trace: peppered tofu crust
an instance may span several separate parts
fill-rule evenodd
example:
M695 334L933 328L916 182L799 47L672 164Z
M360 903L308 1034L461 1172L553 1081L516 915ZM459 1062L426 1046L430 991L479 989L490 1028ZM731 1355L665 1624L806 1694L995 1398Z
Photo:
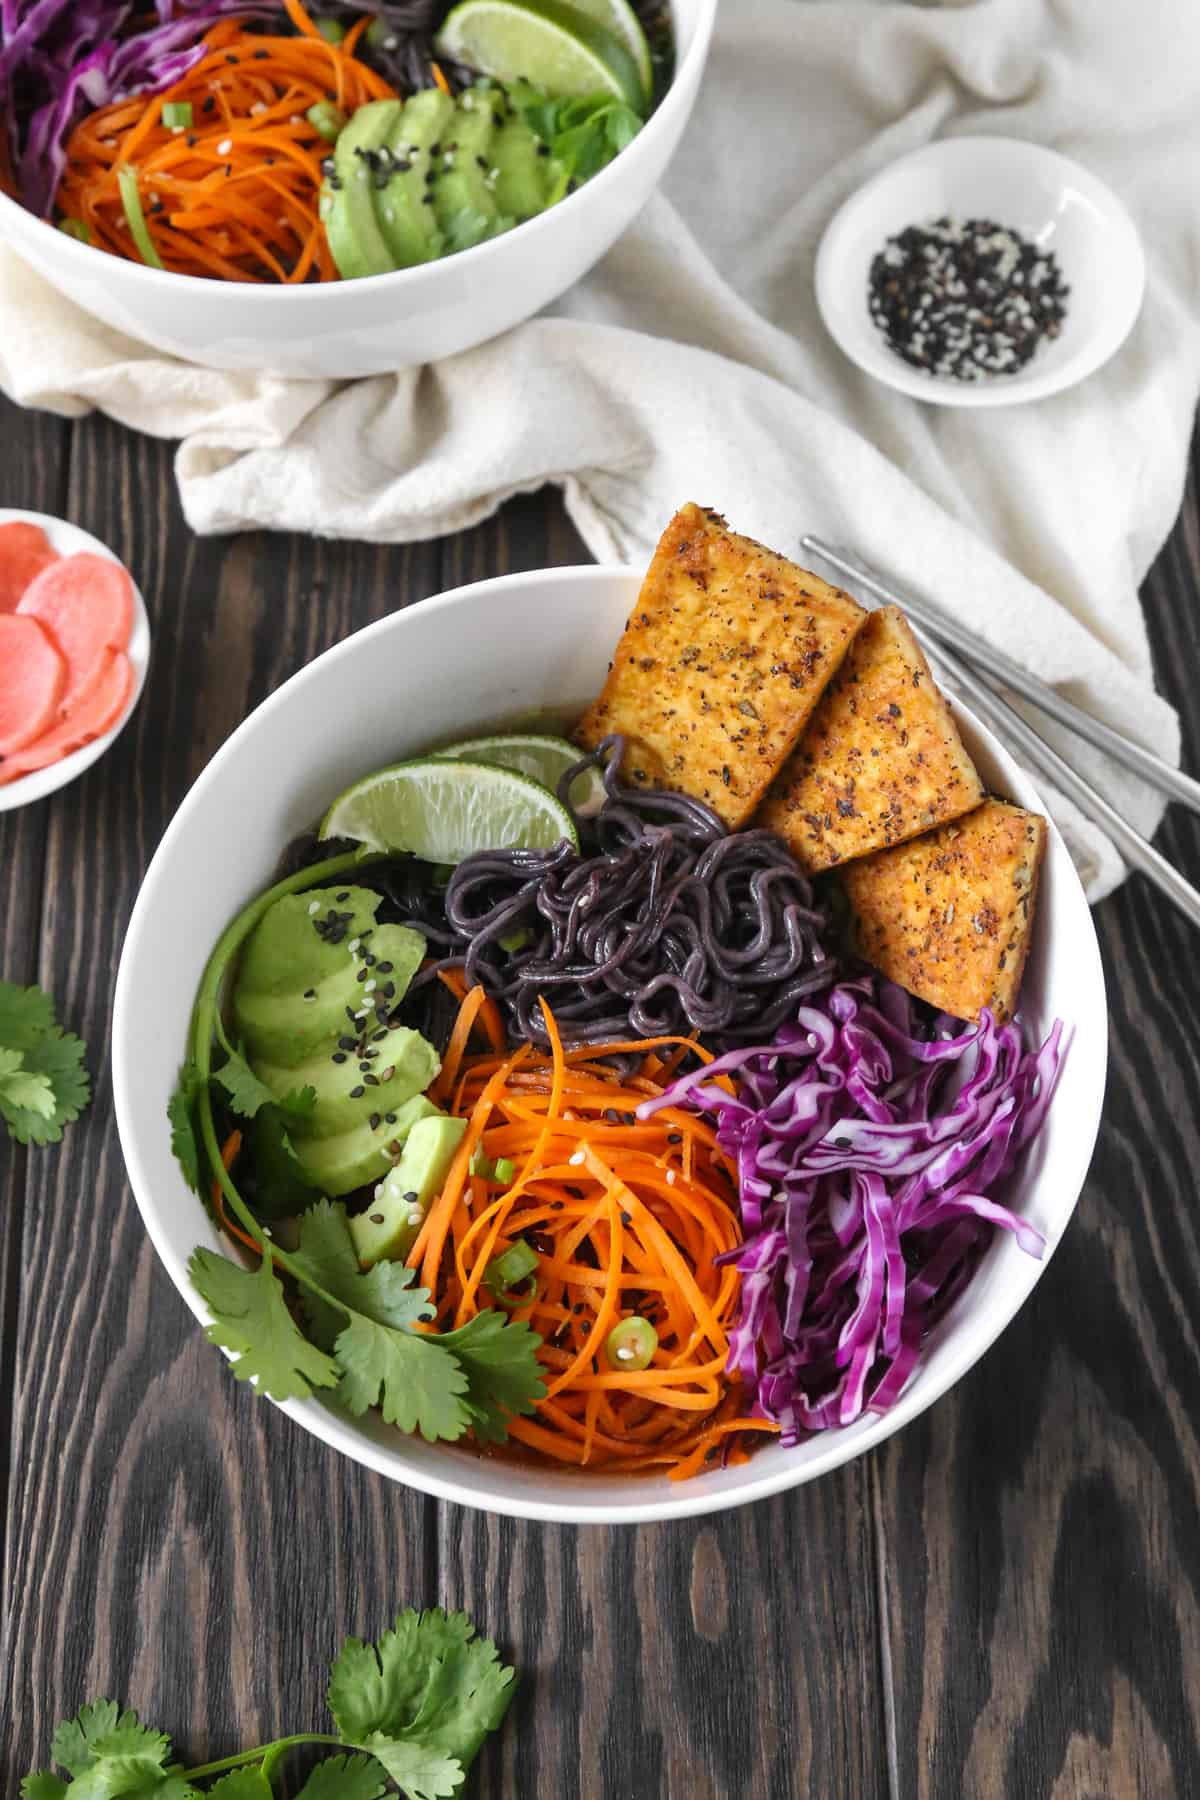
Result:
M885 607L871 614L855 638L837 674L824 692L802 737L768 793L755 823L781 834L802 867L812 874L904 841L970 811L984 798L984 789L907 621L898 607Z
M1047 831L1045 818L991 797L971 813L928 834L846 865L839 873L851 906L855 944L862 957L913 994L960 1019L976 1020L985 1006L1002 1022L1015 1010L1032 927Z
M732 532L717 513L690 503L674 516L659 544L601 693L574 729L577 742L590 749L611 732L626 737L623 777L633 784L678 790L706 802L731 830L746 823L808 721L817 702L867 615L849 596L755 542Z

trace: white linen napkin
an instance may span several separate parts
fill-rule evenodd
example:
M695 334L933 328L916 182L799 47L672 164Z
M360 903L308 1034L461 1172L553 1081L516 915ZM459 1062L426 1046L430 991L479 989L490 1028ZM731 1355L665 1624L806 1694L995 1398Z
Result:
M187 519L201 533L261 526L383 541L419 540L475 524L512 494L556 482L588 546L598 558L643 563L670 513L687 498L718 507L735 527L789 553L806 530L849 545L897 580L942 603L1089 709L1176 762L1179 740L1174 712L1155 694L1137 588L1178 509L1200 379L1200 219L1195 180L1200 163L1200 9L1160 0L990 0L935 10L843 0L724 0L703 93L665 188L597 269L550 312L498 340L433 367L342 385L203 371L158 355L96 323L54 293L7 249L0 250L0 385L15 400L73 415L95 406L136 429L181 440L176 467ZM1145 306L1131 339L1107 367L1072 391L1038 403L984 411L932 408L891 392L851 366L825 335L811 282L817 244L831 213L864 179L897 155L939 135L1017 134L1077 157L1122 195L1144 236L1150 272ZM1163 805L1145 786L1063 734L1056 739L1142 831L1154 830ZM1049 797L1095 900L1124 873L1113 846L1056 795Z

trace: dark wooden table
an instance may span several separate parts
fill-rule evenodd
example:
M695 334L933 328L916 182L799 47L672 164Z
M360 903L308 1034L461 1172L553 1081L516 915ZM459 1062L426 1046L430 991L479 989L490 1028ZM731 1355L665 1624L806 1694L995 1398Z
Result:
M184 527L171 478L171 449L94 418L77 424L0 408L0 503L63 513L107 540L134 570L152 611L157 655L139 714L110 755L50 802L0 816L0 974L49 988L90 1047L97 1099L59 1148L21 1152L0 1138L0 1265L4 1507L3 1795L46 1756L55 1721L101 1693L131 1702L199 1759L322 1722L325 1666L346 1632L375 1636L403 1604L464 1606L519 1664L524 1678L509 1724L483 1755L468 1792L530 1800L839 1800L934 1796L955 1800L1159 1800L1200 1791L1200 940L1138 880L1097 910L1113 1016L1109 1097L1094 1166L1066 1240L1035 1296L978 1368L928 1414L873 1454L804 1489L729 1515L645 1529L579 1530L496 1521L409 1493L345 1462L233 1382L157 1263L127 1187L113 1117L105 1051L115 968L132 900L160 835L193 778L243 716L290 673L358 626L447 586L508 569L585 559L555 495L519 501L481 529L444 542L390 549L260 535L196 541ZM1196 485L1145 590L1160 682L1183 713L1187 766L1200 769L1200 515ZM1200 880L1200 822L1175 812L1158 841Z

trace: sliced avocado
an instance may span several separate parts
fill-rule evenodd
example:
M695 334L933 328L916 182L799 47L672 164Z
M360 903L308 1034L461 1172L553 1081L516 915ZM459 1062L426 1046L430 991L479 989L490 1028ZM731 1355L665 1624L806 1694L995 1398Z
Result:
M396 1161L395 1144L403 1146L412 1128L421 1119L439 1115L437 1107L423 1095L417 1095L396 1111L395 1123L383 1123L378 1129L372 1130L368 1121L338 1136L320 1139L294 1140L294 1150L298 1161L313 1185L326 1195L336 1198L369 1184L379 1183Z
M385 1259L399 1260L406 1256L416 1237L430 1203L443 1184L467 1125L464 1119L443 1115L426 1117L412 1126L399 1162L386 1177L375 1202L366 1213L350 1220L350 1231L361 1262L368 1266Z
M513 110L495 136L492 149L493 165L496 170L494 197L500 212L522 222L545 210L560 171L558 165L549 154L543 154L547 148L520 113Z
M391 128L387 142L388 159L380 166L378 183L372 188L377 224L395 267L407 267L439 258L447 247L435 211L436 176L434 166L445 153L444 139L452 137L456 111L452 99L435 87L410 96ZM432 146L438 145L438 158L431 157Z
M333 153L333 171L323 186L320 207L330 249L341 277L353 279L389 272L398 266L382 233L376 207L375 175L379 150L387 145L405 105L399 100L376 100L359 107L339 134Z
M311 1113L296 1120L291 1129L295 1141L337 1137L372 1116L385 1118L379 1129L387 1139L386 1116L429 1087L437 1075L441 1062L435 1049L418 1031L398 1026L377 1042L369 1041L362 1059L353 1051L323 1049L317 1056L297 1066L285 1067L259 1059L254 1066L256 1075L281 1098L297 1087L311 1086L318 1096Z
M425 953L425 939L407 926L374 924L381 897L369 889L351 887L287 896L276 902L256 927L243 952L233 994L233 1015L237 1033L244 1039L251 1056L293 1071L352 1029L347 1011L362 1011L376 994L383 994L390 1009L400 1002ZM368 966L361 957L363 949L376 960ZM363 993L370 979L377 984L370 995Z
M441 156L435 160L435 180L433 188L437 216L450 250L456 251L470 247L489 236L500 214L493 191L496 179L491 151L497 133L495 121L503 101L496 90L467 89L457 104L452 125L447 128ZM470 94L472 104L464 104Z

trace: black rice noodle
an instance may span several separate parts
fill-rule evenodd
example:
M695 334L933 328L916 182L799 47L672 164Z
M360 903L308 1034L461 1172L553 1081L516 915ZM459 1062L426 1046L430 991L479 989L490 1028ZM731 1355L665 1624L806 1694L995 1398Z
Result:
M721 1042L763 1037L792 1015L800 998L830 982L836 966L821 942L828 916L814 905L811 888L780 838L759 829L730 834L709 807L680 794L624 788L618 776L623 741L611 736L562 778L561 798L589 767L601 771L607 799L594 819L585 823L581 853L565 842L550 850L505 850L474 855L456 867L443 896L445 927L429 934L442 959L417 978L424 985L440 968L459 967L501 1004L513 1042L548 1043L538 997L544 994L568 1045L698 1031ZM428 922L412 913L411 922L427 932Z

